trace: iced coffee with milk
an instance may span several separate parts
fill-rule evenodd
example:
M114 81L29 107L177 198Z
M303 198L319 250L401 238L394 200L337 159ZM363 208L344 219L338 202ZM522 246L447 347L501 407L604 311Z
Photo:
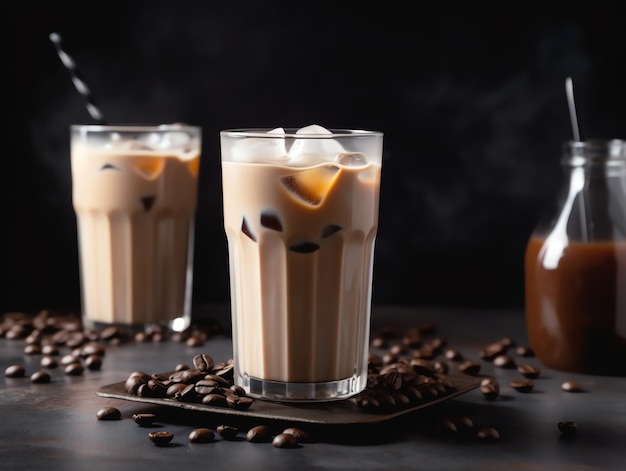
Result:
M74 209L77 216L83 319L86 326L105 325L141 326L153 323L167 324L176 330L182 330L190 324L194 223L201 142L200 128L182 125L146 126L115 126L77 125L71 127L71 165Z
M312 401L342 399L360 392L366 385L373 259L378 220L382 149L382 134L378 132L333 130L313 125L297 130L234 130L221 132L224 223L228 240L235 371L235 381L253 396L284 401Z

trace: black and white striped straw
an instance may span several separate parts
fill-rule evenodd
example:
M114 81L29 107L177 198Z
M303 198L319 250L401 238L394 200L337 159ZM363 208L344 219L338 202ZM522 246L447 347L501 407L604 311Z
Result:
M61 46L62 37L59 34L54 32L49 35L49 38L54 45L61 61L69 72L73 83L76 89L86 100L86 104L87 110L91 117L99 124L104 124L104 119L102 114L94 102L90 90L85 83L80 77L74 60L65 52Z

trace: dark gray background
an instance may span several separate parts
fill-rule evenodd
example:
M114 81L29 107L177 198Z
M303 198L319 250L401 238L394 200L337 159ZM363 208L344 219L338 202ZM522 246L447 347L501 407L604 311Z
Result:
M218 130L231 127L264 126L298 127L314 123L330 127L377 129L385 132L385 149L374 281L374 303L425 306L515 307L523 305L523 255L528 235L560 185L560 146L572 137L563 82L573 76L583 137L626 138L626 45L623 2L596 2L557 8L546 2L510 2L483 7L473 2L341 2L291 0L258 2L145 1L123 2L12 2L3 6L2 21L4 57L4 141L8 148L2 166L2 310L32 310L48 307L78 309L79 293L76 224L71 205L68 125L90 122L82 98L76 93L47 36L54 30L61 34L66 51L75 59L108 123L153 124L181 121L202 126L204 137L197 222L194 297L196 304L228 301L227 248L222 225Z

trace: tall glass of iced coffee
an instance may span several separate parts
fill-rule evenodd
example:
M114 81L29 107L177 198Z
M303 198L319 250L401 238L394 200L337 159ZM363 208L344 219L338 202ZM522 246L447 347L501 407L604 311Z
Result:
M379 132L326 129L314 124L301 129L229 130L221 132L224 223L228 241L233 329L235 380L251 396L282 401L318 401L342 399L356 394L366 387L374 244L377 233L383 135Z
M73 191L73 204L77 218L81 281L82 315L86 326L109 325L143 326L156 323L168 325L175 330L181 330L190 325L194 223L201 142L201 128L185 125L125 126L75 125L71 129L71 164Z

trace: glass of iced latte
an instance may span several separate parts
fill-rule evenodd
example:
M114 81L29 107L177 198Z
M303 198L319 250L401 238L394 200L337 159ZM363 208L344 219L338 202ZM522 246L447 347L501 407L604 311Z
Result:
M128 126L74 125L71 129L71 165L73 192L73 204L77 218L81 282L82 313L85 326L110 325L143 326L156 323L168 325L175 330L182 330L190 324L194 222L201 143L201 128L186 125Z
M379 132L348 130L329 130L313 124L302 129L244 130L221 131L224 222L228 241L233 329L235 380L251 396L281 401L321 401L348 398L366 387L374 243L377 234L383 134Z

